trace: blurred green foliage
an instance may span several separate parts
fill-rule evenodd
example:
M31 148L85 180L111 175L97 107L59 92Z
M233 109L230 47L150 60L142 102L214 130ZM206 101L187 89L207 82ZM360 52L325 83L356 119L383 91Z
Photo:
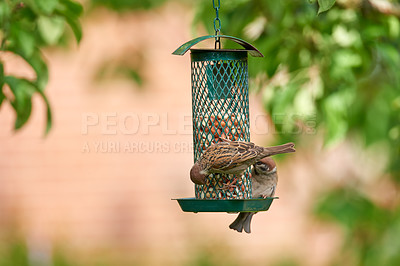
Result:
M134 52L128 52L123 53L123 57L114 56L111 60L104 60L98 68L94 77L94 82L103 82L108 79L112 80L119 79L123 79L132 82L135 86L132 87L138 91L143 91L143 85L146 81L142 74L141 70L145 63L143 59L143 51L139 50Z
M1 44L0 53L10 52L20 57L30 65L36 74L36 78L32 80L22 77L18 77L11 75L6 75L4 69L5 62L0 58L0 106L5 101L9 101L16 113L15 130L20 129L28 120L30 116L32 107L32 96L36 94L40 95L44 101L47 107L47 120L46 133L51 129L51 112L50 105L44 91L48 81L48 68L41 52L42 47L59 44L66 31L66 23L70 26L77 41L79 42L82 36L82 32L79 19L83 11L81 4L71 0L25 0L21 1L13 0L5 0L0 2L0 38ZM9 92L4 89L5 85L9 86Z
M348 188L342 188L333 190L326 194L315 207L315 212L320 218L335 222L343 228L345 237L343 245L332 265L364 265L369 266L376 265L385 266L400 265L400 242L398 238L400 231L400 205L391 210L378 206L365 195L354 189Z
M400 76L397 71L400 67L400 23L397 16L400 6L393 1L386 1L390 8L383 9L369 1L341 1L327 12L316 15L322 8L317 4L324 2L302 1L234 0L221 3L220 15L223 33L249 40L265 55L265 59L250 59L249 72L251 76L257 83L256 90L262 94L265 109L270 113L280 137L289 140L301 136L302 126L310 117L316 117L317 127L325 132L325 141L327 145L333 145L347 138L361 137L366 145L377 143L386 143L389 149L391 163L388 170L396 180L400 181ZM202 23L209 32L213 33L213 18L215 14L209 1L199 1L194 24Z
M141 9L150 9L159 6L165 2L165 0L92 0L91 2L93 6L103 6L112 10L114 10L120 12L124 12Z
M193 266L212 266L216 265L227 266L234 266L241 265L234 251L227 244L222 242L219 240L210 240L206 243L196 243L195 250L189 260L182 265Z
M132 81L136 84L137 84L140 89L143 84L143 79L142 75L139 74L140 70L137 68L132 66L121 64L114 65L105 63L99 70L97 74L96 75L96 80L102 81L103 80L108 77L116 78L118 77L127 78L127 79Z
M0 249L0 266L8 266L12 265L25 266L29 266L28 250L27 247L24 242L19 239L15 238L13 238L8 240L7 242L7 246L3 248Z
M136 51L122 51L123 56L116 56L111 59L103 60L94 77L94 81L99 82L109 79L123 79L133 83L133 88L139 91L143 92L143 86L146 82L141 70L146 49L140 49ZM167 0L90 0L90 10L95 10L98 8L102 7L118 13L125 13L130 12L135 13L157 8L163 5Z
M52 250L41 250L43 251L35 250L29 250L28 246L25 240L17 234L8 234L7 239L7 245L0 245L0 266L40 266L44 265L59 266L76 266L81 265L72 259L70 257L62 248L56 247Z
M323 132L326 146L334 145L345 140L356 143L361 139L364 147L374 144L385 148L388 152L375 155L388 158L388 166L377 182L385 178L397 192L400 179L400 62L400 1L383 0L337 1L305 1L233 0L221 2L220 16L222 23L222 33L243 38L251 42L265 55L264 59L249 59L249 73L254 82L253 90L262 95L264 107L271 116L280 140L291 140L302 145L302 135L307 134L304 126L310 125ZM363 193L362 186L355 187L346 181L341 187L326 192L317 202L314 211L315 216L343 227L344 237L343 245L331 265L400 265L400 241L398 237L400 229L400 204L394 197L389 207L382 207ZM210 1L197 2L194 30L200 22L210 34L214 32L212 21L215 15Z

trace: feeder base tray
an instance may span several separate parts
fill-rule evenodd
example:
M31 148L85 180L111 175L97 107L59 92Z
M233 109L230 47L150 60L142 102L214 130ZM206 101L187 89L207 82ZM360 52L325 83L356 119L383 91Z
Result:
M263 199L264 198L246 199L236 199L218 200L206 199L186 198L174 199L177 200L183 212L193 212L195 213L200 212L227 212L231 213L240 212L252 212L267 211L272 203L273 199L278 199L278 197L270 197Z

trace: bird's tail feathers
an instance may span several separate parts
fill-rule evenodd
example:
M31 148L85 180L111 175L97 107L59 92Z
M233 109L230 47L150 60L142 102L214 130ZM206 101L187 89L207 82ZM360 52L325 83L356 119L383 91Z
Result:
M237 231L241 233L243 231L244 223L247 218L249 214L250 213L244 212L240 212L238 216L229 226L229 228Z
M268 156L277 155L275 154L291 153L296 151L294 147L295 145L295 144L291 142L281 145L277 146L269 147L264 148L263 155Z
M244 221L243 224L244 231L249 234L251 233L251 222L252 218L255 213L248 213L248 215Z

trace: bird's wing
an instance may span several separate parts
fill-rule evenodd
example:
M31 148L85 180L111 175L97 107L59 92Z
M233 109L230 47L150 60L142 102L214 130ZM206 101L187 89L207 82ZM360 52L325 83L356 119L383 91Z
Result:
M211 170L224 171L232 169L241 164L253 159L257 157L262 150L262 148L257 146L253 143L249 142L233 141L229 141L220 142L210 147L213 151L206 153L210 155L206 160L210 162L209 169Z
M263 148L255 145L254 143L250 142L234 141L236 142L231 142L230 145L235 147L237 151L234 155L232 159L232 162L231 167L235 167L236 166L247 162L252 161L259 156L259 155L263 150ZM250 163L251 164L254 162Z

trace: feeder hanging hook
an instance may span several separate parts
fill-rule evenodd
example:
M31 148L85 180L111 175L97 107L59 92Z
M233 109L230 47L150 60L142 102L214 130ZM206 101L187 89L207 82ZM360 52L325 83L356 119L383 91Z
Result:
M220 34L221 28L221 21L219 17L220 1L221 0L217 0L217 5L215 0L213 0L213 8L215 9L216 13L216 17L214 20L214 28L216 37L215 38L215 49L221 49L220 37L218 35Z

